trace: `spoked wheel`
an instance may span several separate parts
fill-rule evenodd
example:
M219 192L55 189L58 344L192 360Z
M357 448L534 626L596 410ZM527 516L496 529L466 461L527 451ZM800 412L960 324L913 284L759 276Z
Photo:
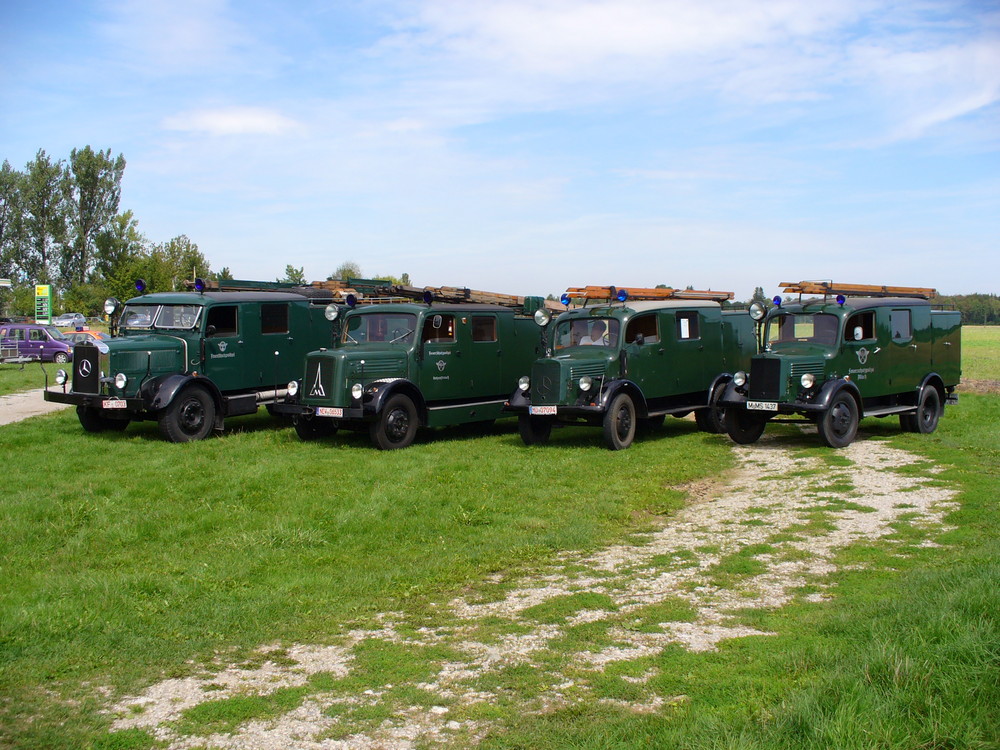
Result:
M850 394L842 392L835 396L828 409L822 415L817 423L818 432L822 441L830 447L837 448L845 447L851 443L856 436L859 423L859 415L857 403Z
M214 426L216 411L213 399L203 388L189 386L180 393L163 412L159 419L159 427L164 436L172 442L185 442L201 440L209 435Z
M759 439L765 430L767 419L751 412L747 409L742 407L732 407L725 410L724 420L725 430L733 441L742 445L754 443Z
M603 421L603 432L606 445L610 450L620 450L629 447L634 439L636 428L636 412L634 402L628 394L620 393L613 398Z
M541 417L522 414L518 418L518 425L519 433L523 441L527 445L543 444L548 441L552 427L552 419L545 417Z
M404 394L397 394L390 398L375 421L371 423L369 430L372 441L379 449L386 450L400 449L409 446L413 441L416 435L418 424L417 412L412 400Z

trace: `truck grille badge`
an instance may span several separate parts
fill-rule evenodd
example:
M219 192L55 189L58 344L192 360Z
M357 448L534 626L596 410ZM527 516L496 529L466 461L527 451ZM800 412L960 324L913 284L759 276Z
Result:
M317 368L315 381L309 395L312 397L325 397L325 390L321 382L321 363Z

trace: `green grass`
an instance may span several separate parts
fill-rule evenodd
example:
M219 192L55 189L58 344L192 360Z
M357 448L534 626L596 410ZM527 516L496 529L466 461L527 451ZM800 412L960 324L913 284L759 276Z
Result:
M1000 326L964 326L962 330L962 379L981 380L985 379L994 380L1000 380L1000 370L998 366L1000 362Z
M0 364L0 396L45 387L45 374L47 371L50 385L54 384L55 373L59 366L52 363L44 363L33 362L22 364Z

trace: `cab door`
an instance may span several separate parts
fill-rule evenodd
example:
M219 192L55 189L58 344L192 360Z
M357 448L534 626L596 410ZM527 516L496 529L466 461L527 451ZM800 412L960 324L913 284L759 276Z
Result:
M299 376L306 352L296 342L291 332L291 315L300 311L291 309L291 303L287 302L261 303L259 310L259 322L261 354L261 372L260 381L262 385L275 386L283 385L293 378ZM303 338L302 344L306 343L306 337Z
M246 377L240 373L255 365L247 359L251 355L245 349L244 327L246 323L240 305L232 305L217 305L208 308L205 320L204 354L202 368L204 374L211 378L222 391L233 390L246 385Z
M670 362L661 339L660 324L660 316L655 312L633 316L626 325L624 344L627 357L628 379L636 383L647 400L654 399L666 394L671 386L667 381Z
M470 384L473 395L480 397L496 396L500 397L510 395L503 393L504 389L501 384L503 372L501 358L502 354L498 331L499 321L496 313L472 313L461 317L462 329L467 319L470 342L467 350Z
M672 324L668 333L673 339L670 348L670 372L666 380L673 385L670 395L695 394L704 395L715 376L722 370L721 343L721 314L716 310L711 310L715 315L709 318L703 308L688 310L676 310L665 316Z
M469 385L469 376L467 364L462 361L458 329L458 319L454 313L440 313L432 311L423 318L418 345L422 350L417 371L418 385L427 403L451 399L457 394L465 393Z
M850 375L865 398L882 396L890 391L890 364L891 352L885 347L880 345L877 323L876 309L858 311L849 316L845 323L843 348L844 354L844 361L840 363L843 374Z
M901 393L917 388L929 368L931 349L927 334L929 326L929 308L892 307L888 309L890 340L890 374L889 381L891 393Z

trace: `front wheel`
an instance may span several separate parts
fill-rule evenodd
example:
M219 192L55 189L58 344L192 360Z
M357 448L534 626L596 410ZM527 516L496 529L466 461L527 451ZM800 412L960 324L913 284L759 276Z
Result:
M53 357L53 361L56 363L67 363L69 360L69 355L65 352L56 352Z
M634 439L636 428L636 412L634 403L631 397L625 393L620 393L612 399L609 409L604 415L603 426L604 442L610 450L621 450L629 447Z
M405 448L411 444L415 438L418 425L417 413L413 401L407 396L403 394L396 394L390 398L375 421L371 423L369 430L372 442L381 450L389 450Z
M856 436L859 423L859 413L857 403L849 393L842 392L835 396L829 407L821 416L817 423L818 432L822 441L828 446L834 448L842 448L850 444Z
M201 440L209 435L214 426L216 411L214 402L210 394L202 388L189 386L180 393L161 414L159 418L159 426L162 434L170 441L177 443Z
M714 434L726 433L725 418L726 409L719 406L719 401L726 387L725 383L720 383L712 390L707 408L696 410L695 414L696 424L701 431Z
M304 441L308 441L330 436L334 435L338 429L338 425L335 420L323 417L319 417L308 415L295 415L292 420L296 432L299 438Z
M552 420L547 417L538 417L525 414L518 415L518 425L519 433L523 441L527 445L543 444L548 441L552 427Z
M757 441L765 430L767 419L742 407L730 407L725 410L724 421L725 430L733 441L742 445L751 444Z

